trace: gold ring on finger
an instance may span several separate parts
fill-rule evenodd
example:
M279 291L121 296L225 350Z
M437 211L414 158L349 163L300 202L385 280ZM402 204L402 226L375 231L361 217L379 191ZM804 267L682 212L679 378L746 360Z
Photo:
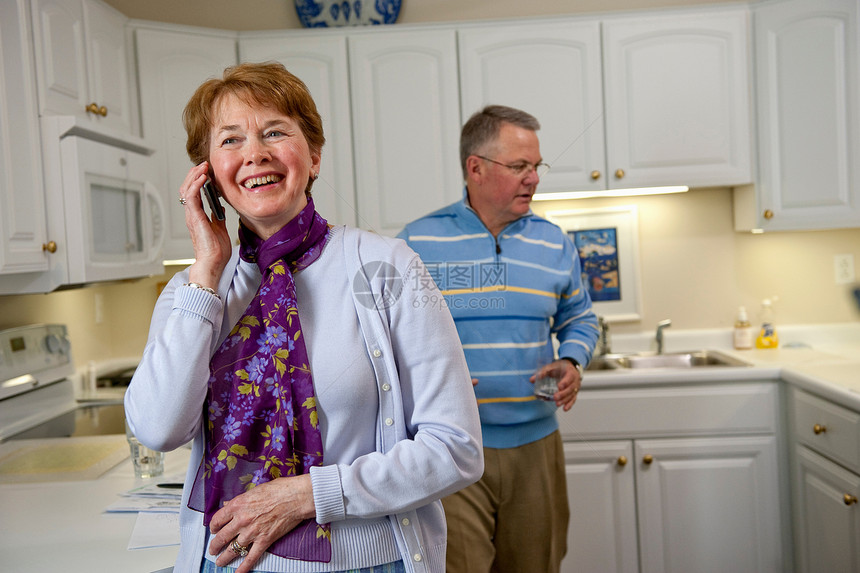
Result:
M238 556L243 557L247 555L251 544L247 546L243 546L239 544L238 539L239 538L235 538L230 545L230 549L238 555Z

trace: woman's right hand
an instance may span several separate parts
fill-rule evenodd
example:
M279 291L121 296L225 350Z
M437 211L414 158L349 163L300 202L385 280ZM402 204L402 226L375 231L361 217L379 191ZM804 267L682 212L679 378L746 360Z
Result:
M202 187L209 177L209 162L204 162L190 169L180 189L180 199L184 199L185 219L190 233L196 259L190 268L189 281L217 290L219 280L224 269L229 261L232 251L232 245L225 221L220 221L207 215L203 208Z

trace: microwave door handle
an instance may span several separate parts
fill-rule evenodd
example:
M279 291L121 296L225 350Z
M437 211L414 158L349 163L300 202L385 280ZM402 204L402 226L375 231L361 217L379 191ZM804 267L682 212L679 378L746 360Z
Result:
M147 181L144 185L144 190L147 198L146 223L146 228L150 238L150 260L156 260L162 258L162 252L166 231L164 203L156 187Z

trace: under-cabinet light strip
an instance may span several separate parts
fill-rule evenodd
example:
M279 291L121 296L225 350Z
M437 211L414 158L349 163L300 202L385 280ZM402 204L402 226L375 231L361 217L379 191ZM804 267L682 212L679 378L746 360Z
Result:
M666 186L662 187L634 188L597 191L550 192L544 193L537 193L531 198L535 201L542 201L576 199L610 197L621 197L678 193L687 192L690 188L686 186Z

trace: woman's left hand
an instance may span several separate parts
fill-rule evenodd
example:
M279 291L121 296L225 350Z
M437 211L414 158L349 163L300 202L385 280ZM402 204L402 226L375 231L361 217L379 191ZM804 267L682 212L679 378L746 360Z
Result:
M248 553L235 573L249 573L270 546L304 520L316 516L310 474L300 476L282 477L255 487L229 501L211 518L210 529L215 536L209 546L210 555L218 555L216 565L223 568L239 556L230 546L234 538L240 546L248 547Z

